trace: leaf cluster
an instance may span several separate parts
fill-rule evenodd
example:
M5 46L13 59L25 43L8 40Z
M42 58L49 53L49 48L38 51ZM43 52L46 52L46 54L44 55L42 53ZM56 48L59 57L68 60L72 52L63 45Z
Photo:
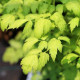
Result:
M22 51L24 56L21 62L22 68L24 73L26 74L29 72L33 71L33 72L37 71L41 71L46 64L48 64L51 59L52 59L53 63L52 64L54 63L54 69L52 70L56 69L55 64L61 65L61 66L66 65L64 64L76 66L74 69L74 66L72 70L75 69L80 68L80 0L23 0L9 0L9 1L2 4L3 2L0 3L0 27L4 32L4 30L20 28L21 26L23 29L21 38L22 44L22 45L15 41L10 41L11 46L16 48L16 49L21 46L21 49L23 46L23 50ZM60 71L63 77L61 80L70 80L72 79L64 78L65 75L65 78L68 72L69 74L69 72L68 68L67 70L62 72ZM8 52L11 50L14 52L10 55L16 57L16 55L13 49L11 47L4 55L6 59L6 56L11 53ZM22 56L18 58L16 58L15 60L11 60L10 59L11 63L15 62L21 58L22 58ZM8 60L3 58L5 62L6 61L10 61ZM78 76L80 74L79 70L78 72ZM57 80L55 76L54 80ZM17 44L17 46L15 45L13 44ZM50 79L53 80L53 79L54 78ZM62 68L64 67L60 67ZM61 70L63 69L59 69ZM55 73L54 75L56 75ZM78 80L77 78L76 80Z

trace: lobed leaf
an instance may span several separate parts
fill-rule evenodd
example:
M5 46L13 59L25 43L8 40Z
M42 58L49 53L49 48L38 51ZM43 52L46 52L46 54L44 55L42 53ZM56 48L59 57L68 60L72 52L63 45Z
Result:
M70 26L71 33L73 31L75 27L78 27L79 23L79 19L80 18L76 17L74 18L69 22Z
M38 49L43 50L43 49L47 49L47 42L45 41L41 41L39 44Z
M51 56L53 60L54 61L55 61L57 53L57 51L58 49L61 53L62 51L62 46L61 41L56 39L57 38L52 38L48 43L48 49L50 52L49 53Z
M31 55L29 56L30 55L26 56L26 57L22 59L21 63L22 67L24 73L26 74L32 71L36 71L38 67L38 59L37 55Z
M26 39L26 41L23 46L23 51L26 52L30 50L33 46L34 44L38 42L38 39L34 37L28 37L30 38Z

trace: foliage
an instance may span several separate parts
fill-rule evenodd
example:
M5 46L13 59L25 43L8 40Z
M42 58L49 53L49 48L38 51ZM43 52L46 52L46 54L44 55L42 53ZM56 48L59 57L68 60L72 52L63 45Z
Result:
M79 76L80 72L79 70L80 66L80 23L79 25L80 19L80 0L4 0L0 1L0 27L3 31L5 30L12 29L16 29L22 27L23 29L23 30L20 37L16 40L11 40L10 43L11 47L7 49L3 57L4 62L5 61L9 61L11 64L16 62L20 59L22 59L21 62L22 68L24 73L26 74L32 71L34 73L36 73L36 71L41 71L41 73L42 73L40 78L44 78L42 79L45 80L48 78L49 78L52 80L79 80L80 78ZM48 70L50 72L50 76L48 72ZM67 74L71 73L71 75L69 75ZM13 51L12 52L12 53L9 52ZM46 75L46 77L43 76ZM23 51L22 49L23 46ZM19 52L16 51L21 51ZM9 58L10 56L10 60ZM35 78L34 80L36 80ZM15 44L17 45L14 45ZM51 67L48 67L49 66Z
M10 40L9 43L10 45L6 50L3 56L3 61L6 62L10 62L10 64L16 63L21 59L24 57L24 53L22 49L23 40L20 40L21 38L22 33L20 32L15 38L15 39Z

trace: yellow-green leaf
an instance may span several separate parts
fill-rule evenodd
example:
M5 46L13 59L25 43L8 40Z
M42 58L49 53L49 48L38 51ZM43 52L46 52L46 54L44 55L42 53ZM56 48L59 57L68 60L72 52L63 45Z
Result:
M8 29L12 29L22 27L20 26L26 22L28 21L25 19L19 19L17 20L12 24L10 25Z
M49 18L55 22L57 28L58 27L60 30L60 31L64 31L66 27L66 23L61 13L57 12L56 12Z
M69 55L64 56L62 60L61 61L62 64L69 63L70 63L75 60L78 56L79 55L72 53L67 54Z
M52 58L54 62L55 61L57 53L57 51L58 49L61 53L62 51L62 46L61 41L56 39L57 38L52 38L48 43L48 49L50 52Z
M23 50L26 52L30 50L33 46L34 44L38 42L38 39L34 37L31 37L27 39L26 40L23 46Z
M74 18L69 22L70 26L71 33L73 31L75 27L78 27L79 23L79 19L80 18L76 17Z
M58 39L61 40L68 42L70 45L70 39L66 36L59 36Z
M49 60L49 55L47 53L43 52L41 53L40 54L38 67L39 70L41 70Z

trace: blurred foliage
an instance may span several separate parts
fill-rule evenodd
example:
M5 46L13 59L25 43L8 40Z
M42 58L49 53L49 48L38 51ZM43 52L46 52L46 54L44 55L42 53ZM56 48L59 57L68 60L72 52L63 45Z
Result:
M17 63L22 57L23 59L24 53L22 49L22 45L23 41L19 39L21 39L21 34L23 33L19 32L17 36L15 37L16 38L9 41L10 47L7 48L3 56L3 61L6 62L10 62L10 64Z
M46 79L51 80L80 80L80 76L78 75L80 75L80 71L75 67L73 63L71 64L61 65L57 62L58 63L53 63L53 62L51 59L48 63L48 64L45 65L47 66L43 68L41 72L42 73L38 73L36 72L35 74L34 72L31 80L48 80Z

